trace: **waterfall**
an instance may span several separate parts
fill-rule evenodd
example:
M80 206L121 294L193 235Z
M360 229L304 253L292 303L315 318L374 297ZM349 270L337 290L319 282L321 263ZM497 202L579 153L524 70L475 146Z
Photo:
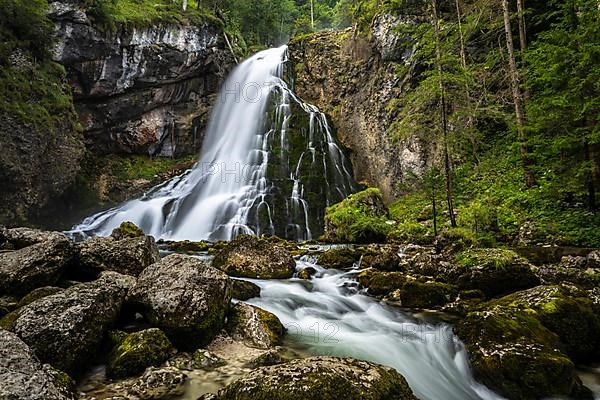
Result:
M82 236L107 235L124 221L133 221L147 233L159 238L177 240L230 239L241 233L276 235L295 240L309 240L321 232L325 207L341 200L356 190L349 164L334 136L325 115L314 106L306 103L296 96L284 80L287 63L287 46L261 51L239 65L226 81L218 97L197 164L189 171L152 189L142 197L87 218L70 232Z

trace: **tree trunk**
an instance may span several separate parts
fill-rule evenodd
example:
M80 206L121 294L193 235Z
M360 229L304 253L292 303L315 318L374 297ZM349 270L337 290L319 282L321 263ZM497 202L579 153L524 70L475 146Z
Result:
M431 196L432 205L433 217L434 239L437 239L438 234L437 227L437 213L436 200L435 185L435 181L436 180L432 179Z
M313 1L315 0L310 0L310 4L311 20L311 28L313 32L315 30L314 19L314 5Z
M594 166L590 152L590 147L587 139L584 139L584 154L585 160L589 165L589 169L586 173L586 183L588 191L588 204L590 211L595 212L597 211L596 196L596 191L594 179Z
M183 0L183 11L186 11L187 9L188 4L188 0Z
M451 226L456 228L456 220L453 207L452 185L448 144L448 132L447 109L443 71L441 61L442 60L438 13L437 0L432 0L436 53L436 61L439 79L440 99L440 109L442 122L443 140L444 164L445 186L447 202Z
M455 3L456 4L457 16L459 30L460 38L460 53L462 65L465 70L466 70L466 58L465 43L462 25L462 20L461 11L460 7L459 0L456 0Z
M508 52L509 68L511 82L511 86L514 103L516 118L518 138L520 146L520 150L524 171L525 185L529 188L535 186L535 178L533 173L530 168L531 164L528 151L524 129L525 119L522 96L520 86L520 81L519 72L517 68L514 52L514 47L512 35L512 30L510 18L510 13L508 0L502 0L506 42Z
M526 50L527 44L526 27L526 23L524 13L524 3L523 5L524 0L517 0L518 20L519 29L520 47L522 54Z

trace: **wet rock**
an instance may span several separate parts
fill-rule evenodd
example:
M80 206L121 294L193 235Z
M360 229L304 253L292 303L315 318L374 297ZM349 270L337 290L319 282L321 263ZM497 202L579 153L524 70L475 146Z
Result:
M567 282L570 282L584 288L588 288L590 289L598 285L597 274L600 273L600 270L588 268L589 269L568 268L558 265L554 265L542 265L538 267L533 267L533 271L539 278L542 284L546 285L559 284Z
M442 306L456 299L457 289L451 285L437 282L420 282L416 280L407 280L400 290L400 299L403 307L416 308L430 308Z
M187 379L186 373L173 367L164 367L160 368L150 367L144 373L141 377L127 380L111 384L97 391L87 393L79 398L83 400L94 400L100 398L136 400L153 400L173 398L177 398L185 393L185 383Z
M38 287L56 284L70 260L72 246L70 241L63 234L48 240L22 248L18 250L0 253L0 295L4 294L23 295Z
M232 279L232 298L239 299L237 300L245 301L255 297L259 297L261 292L261 288L253 283L247 281L236 279Z
M374 268L383 271L398 271L402 269L401 265L400 248L396 246L370 246L360 260L360 268Z
M37 300L18 310L11 328L24 342L28 344L41 360L69 373L80 374L82 369L91 359L98 349L104 333L111 326L118 316L128 290L134 283L134 278L112 272L104 272L98 280L73 286L55 294Z
M375 296L383 296L388 294L403 287L407 280L406 275L400 272L383 272L373 269L369 269L362 272L358 275L358 282L364 287L368 288L368 293Z
M573 256L567 255L569 256L563 256L560 261L559 266L563 268L572 269L583 269L585 268L587 263L587 259L586 257L578 256Z
M455 329L457 334L465 343L476 379L510 399L537 399L558 396L572 396L579 399L592 399L591 393L584 388L576 372L573 362L561 351L558 337L542 325L537 319L525 312L518 310L496 305L488 306L482 310L469 313L466 318L458 323Z
M344 248L336 248L328 250L319 255L316 263L326 269L351 269L354 265L354 263L358 262L361 254L352 248L342 247Z
M251 368L256 368L265 366L269 366L281 364L287 361L282 357L282 353L281 348L277 348L268 351L251 360L247 365Z
M535 318L545 327L557 335L561 343L561 347L570 358L579 363L592 361L600 357L600 316L594 312L594 304L587 292L568 286L540 286L511 294L495 301L494 304L507 308L520 310Z
M233 306L231 310L227 326L228 331L234 340L243 341L247 346L263 349L268 349L273 347L281 341L285 330L278 318L274 314L254 306L240 302Z
M192 357L194 368L203 369L208 370L216 368L225 364L224 360L223 360L216 355L212 353L207 350L201 349L197 349L194 353Z
M596 250L591 252L590 252L587 257L587 261L586 266L589 268L593 268L600 269L600 250Z
M16 335L0 328L0 398L4 399L33 400L71 400L76 398L70 390L72 382L64 373L53 369L47 365L42 365L38 359L27 345Z
M110 236L117 240L121 240L127 238L136 238L145 236L145 234L142 229L141 229L132 222L127 221L124 222L118 227L113 230Z
M284 364L259 368L231 384L219 392L217 399L222 400L252 400L267 399L290 400L317 400L342 398L348 400L417 400L403 377L393 369L370 363L346 358L324 357L315 357L306 359L294 360Z
M297 276L301 279L308 280L317 273L317 270L315 268L311 267L307 267L298 272Z
M295 263L290 253L284 246L265 239L249 235L240 235L235 239L228 243L221 251L217 253L213 261L213 266L220 269L229 275L237 277L257 278L266 279L284 279L291 278L295 271Z
M186 240L184 241L177 241L167 242L167 245L170 250L177 252L185 252L194 253L208 251L211 246L209 242L205 241L198 241L198 242Z
M477 289L483 291L487 297L493 297L540 285L540 279L534 274L530 264L524 259L511 250L497 249L471 249L458 254L455 259L457 265L452 274L458 275L456 282L460 289Z
M19 301L18 297L10 296L1 296L0 299L0 319L17 308L18 308L19 302Z
M162 329L177 347L185 349L194 349L209 342L223 326L231 297L231 281L224 273L195 258L178 254L172 254L145 269L139 276L136 285L130 292L128 300L150 323Z
M161 330L155 328L151 328L141 331L132 333L124 337L117 346L115 346L109 355L107 366L107 376L114 378L121 378L136 375L144 371L147 367L154 366L158 366L168 359L174 349L166 336Z

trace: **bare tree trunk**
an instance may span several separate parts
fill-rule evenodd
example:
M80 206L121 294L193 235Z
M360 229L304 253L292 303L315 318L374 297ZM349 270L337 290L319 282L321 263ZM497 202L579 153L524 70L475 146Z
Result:
M518 139L520 144L520 151L524 169L526 187L533 187L535 184L535 178L533 173L530 168L531 164L528 151L524 129L525 119L523 104L523 99L520 87L520 81L519 72L517 68L514 52L514 45L512 35L512 30L510 18L510 13L508 0L502 0L504 21L510 73L512 93L514 102L517 126Z
M431 191L432 189L431 196L432 205L433 217L434 238L435 239L437 239L438 234L437 227L437 213L436 200L435 183L435 179L432 178L432 183L431 181L432 186Z
M311 28L313 32L315 30L314 19L314 5L313 1L315 0L310 0L310 4L311 18Z
M459 0L456 0L455 3L456 4L457 16L459 30L460 38L460 53L462 65L465 70L466 68L466 58L465 43L463 30L462 25L462 18Z
M440 102L440 109L442 121L443 139L445 187L448 209L452 228L456 226L456 220L453 205L452 186L449 154L448 145L448 132L447 109L445 89L441 59L442 59L440 38L437 0L432 0L436 51L436 60L439 79L439 87L441 95Z
M526 27L526 23L524 13L524 3L523 5L524 0L517 0L518 20L519 29L520 47L522 54L526 50L527 44Z
M590 147L587 139L584 139L584 157L586 162L590 164L590 170L586 174L586 181L588 192L588 204L590 211L595 212L597 211L596 198L596 191L594 179L594 167L592 159L590 152Z
M188 0L183 0L183 11L186 11L187 9L188 4Z

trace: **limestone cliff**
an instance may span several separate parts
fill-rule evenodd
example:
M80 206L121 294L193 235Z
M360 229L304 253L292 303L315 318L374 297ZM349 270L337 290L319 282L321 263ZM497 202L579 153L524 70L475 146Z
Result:
M234 62L226 47L221 26L208 20L203 23L159 24L143 27L128 27L121 25L110 31L101 30L90 22L86 9L76 2L55 2L50 4L49 16L55 22L57 41L53 51L54 59L65 66L68 79L73 87L75 106L83 126L86 145L96 154L118 153L141 154L175 157L197 153L202 142L203 133L215 94Z
M304 99L319 106L332 120L340 140L349 149L356 179L381 188L385 199L389 201L399 195L403 181L409 174L421 175L429 163L432 144L422 143L417 133L394 144L388 132L393 116L387 109L388 103L409 88L417 64L413 59L413 46L393 30L399 24L412 24L414 20L382 15L375 20L369 37L357 35L352 29L341 31L329 31L298 38L290 43L290 57L295 75L295 90ZM404 75L398 74L399 69L405 71Z

